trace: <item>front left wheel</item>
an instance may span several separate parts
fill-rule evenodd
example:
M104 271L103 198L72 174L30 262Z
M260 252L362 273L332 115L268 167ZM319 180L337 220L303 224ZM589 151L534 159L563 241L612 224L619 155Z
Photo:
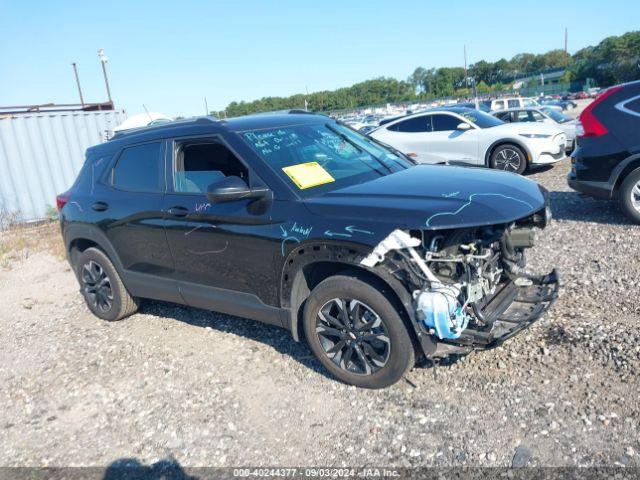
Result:
M401 379L408 370L414 366L415 357L413 344L406 327L396 308L386 295L373 286L355 277L344 275L337 275L324 280L314 288L306 302L303 320L303 325L308 344L315 355L329 372L343 382L365 388L384 388Z

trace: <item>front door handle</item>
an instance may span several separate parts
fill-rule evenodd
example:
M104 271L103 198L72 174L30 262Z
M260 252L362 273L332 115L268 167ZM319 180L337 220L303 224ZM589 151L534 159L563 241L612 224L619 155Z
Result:
M184 217L188 215L189 211L187 208L180 206L175 206L168 209L168 213L174 216L179 217Z
M108 204L104 202L99 201L92 204L91 207L94 210L100 212L106 211L108 208Z

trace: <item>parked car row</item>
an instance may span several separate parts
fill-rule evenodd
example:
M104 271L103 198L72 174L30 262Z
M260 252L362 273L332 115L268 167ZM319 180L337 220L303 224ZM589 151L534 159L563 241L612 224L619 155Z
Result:
M495 169L518 173L523 173L528 166L551 164L565 158L567 146L567 134L555 124L528 122L507 122L481 111L468 108L455 107L435 109L394 119L369 132L370 136L391 146L421 163L436 164L441 163L491 167Z

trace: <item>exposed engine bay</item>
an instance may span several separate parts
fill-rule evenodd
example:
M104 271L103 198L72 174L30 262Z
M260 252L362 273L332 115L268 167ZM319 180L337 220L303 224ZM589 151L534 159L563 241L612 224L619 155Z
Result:
M443 231L410 231L396 230L378 244L371 254L363 260L362 264L371 267L382 263L412 294L417 321L425 333L438 341L438 354L445 355L459 351L494 347L530 325L546 311L557 296L558 280L556 270L545 276L534 276L525 272L525 250L534 246L536 237L535 218L509 224Z

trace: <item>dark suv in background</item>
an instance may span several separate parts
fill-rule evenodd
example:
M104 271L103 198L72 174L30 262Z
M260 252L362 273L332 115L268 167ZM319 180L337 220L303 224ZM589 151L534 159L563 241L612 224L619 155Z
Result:
M580 192L594 196L609 199L617 199L624 213L634 221L640 223L640 80L610 88L597 97L579 116L583 131L578 133L578 147L572 154L572 166L567 178L570 187Z
M290 330L295 341L304 338L325 368L344 382L377 389L395 382L413 365L416 356L438 357L495 347L538 320L556 298L558 282L555 273L540 277L526 275L524 249L534 246L534 230L544 228L549 218L545 189L516 174L454 167L415 165L399 153L327 117L303 113L282 113L249 116L221 121L208 118L169 123L116 135L112 140L89 149L84 166L71 189L58 197L63 236L69 259L90 310L104 320L117 320L136 312L141 298L158 299L255 319Z

